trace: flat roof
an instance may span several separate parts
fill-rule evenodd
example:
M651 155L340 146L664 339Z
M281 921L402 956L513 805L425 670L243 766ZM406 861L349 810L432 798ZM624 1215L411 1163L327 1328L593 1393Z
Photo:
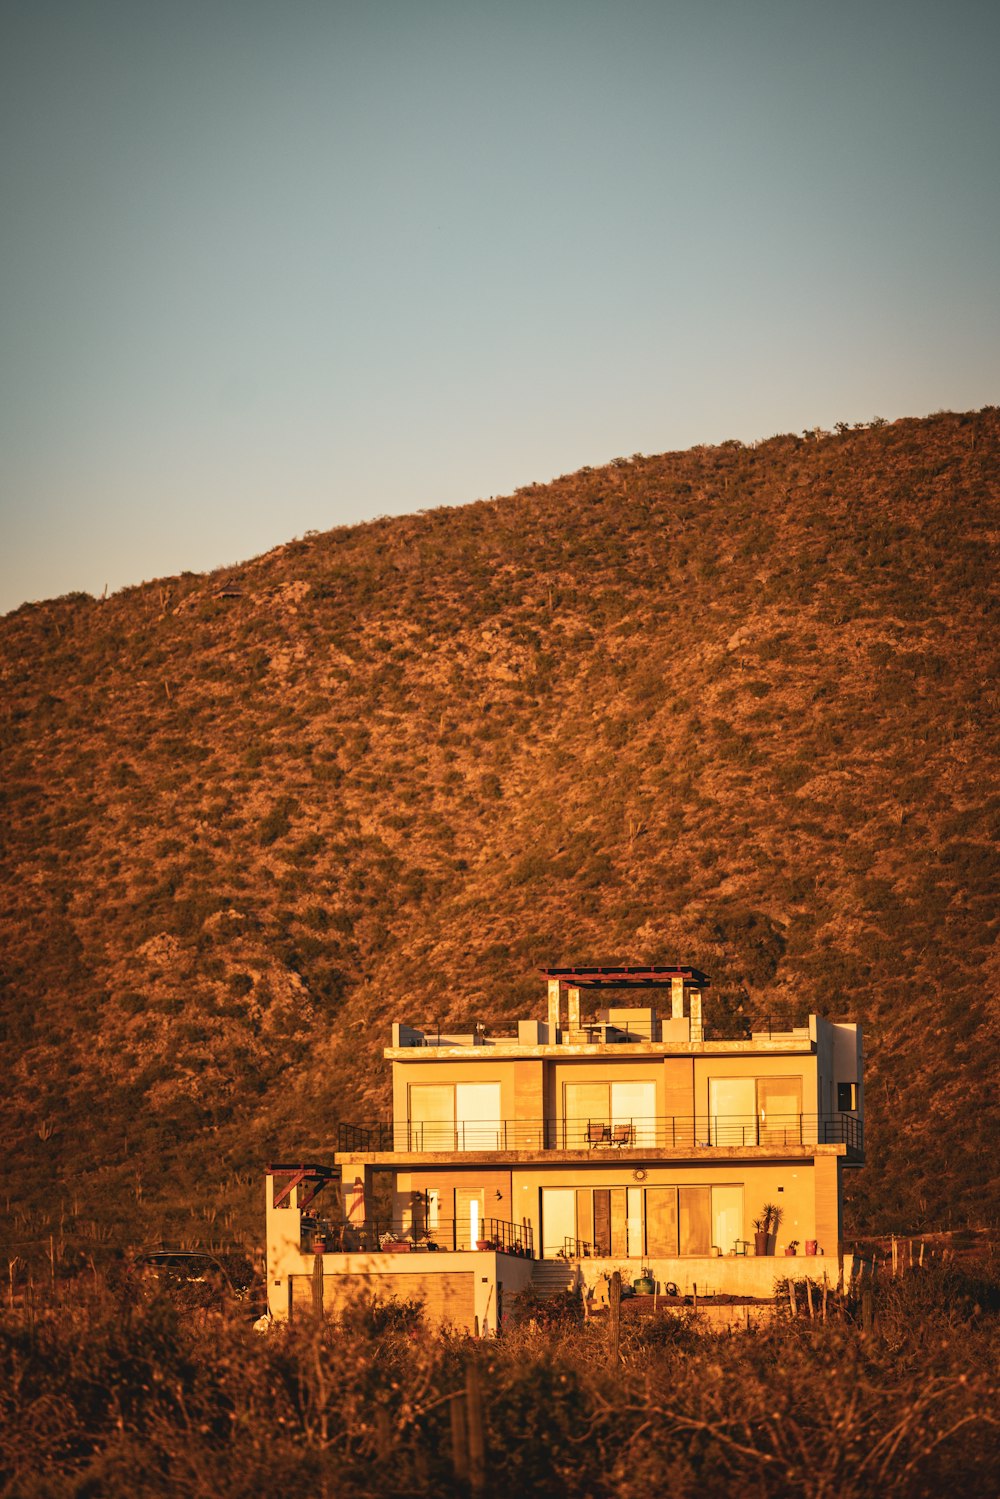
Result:
M670 988L674 979L680 977L689 985L704 988L711 984L706 974L692 967L682 966L600 966L596 967L557 967L540 969L541 974L549 979L561 980L574 987L605 988Z

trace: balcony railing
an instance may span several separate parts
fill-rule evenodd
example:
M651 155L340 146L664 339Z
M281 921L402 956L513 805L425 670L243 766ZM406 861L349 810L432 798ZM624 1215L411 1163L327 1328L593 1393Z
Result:
M431 1222L427 1213L412 1212L407 1219L370 1219L360 1223L334 1223L321 1219L314 1224L303 1223L301 1248L304 1253L406 1252L474 1250L481 1244L490 1249L527 1258L533 1258L533 1231L530 1225L492 1218L479 1219L475 1227L476 1239L472 1238L473 1225L470 1219L440 1218Z
M645 1150L661 1153L680 1148L716 1149L846 1144L850 1156L863 1154L863 1122L852 1114L770 1113L766 1115L711 1115L569 1120L517 1120L449 1122L406 1122L361 1126L342 1123L338 1131L338 1150L347 1152L431 1154L558 1151Z

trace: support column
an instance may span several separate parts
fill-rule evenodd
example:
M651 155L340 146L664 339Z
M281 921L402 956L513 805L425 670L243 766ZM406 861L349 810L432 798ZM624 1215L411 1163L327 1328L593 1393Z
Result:
M563 996L566 986L560 979L548 979L548 1024L550 1028L550 1042L554 1043L557 1039L557 1034L561 1026L561 1016Z
M690 1039L692 1043L704 1041L704 1032L702 1014L702 996L700 990L692 989L689 994L690 1016Z
M580 989L576 987L568 987L568 1020L567 1027L570 1033L577 1032L581 1029L581 1002Z
M680 976L671 976L671 1016L672 1020L683 1019L684 1015L684 979Z

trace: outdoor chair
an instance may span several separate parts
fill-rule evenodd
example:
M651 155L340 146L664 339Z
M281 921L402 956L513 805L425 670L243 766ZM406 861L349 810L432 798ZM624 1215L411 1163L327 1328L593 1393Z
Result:
M592 1148L607 1142L612 1138L609 1126L603 1123L589 1123L587 1130L587 1141Z
M612 1144L617 1147L632 1145L634 1132L632 1124L622 1124L613 1126Z

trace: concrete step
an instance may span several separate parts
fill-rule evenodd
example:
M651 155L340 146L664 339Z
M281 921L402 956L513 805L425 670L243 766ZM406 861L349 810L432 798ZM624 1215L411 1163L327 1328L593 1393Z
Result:
M543 1297L560 1293L572 1288L576 1280L576 1267L564 1261L534 1261L532 1267L532 1283L537 1294Z

